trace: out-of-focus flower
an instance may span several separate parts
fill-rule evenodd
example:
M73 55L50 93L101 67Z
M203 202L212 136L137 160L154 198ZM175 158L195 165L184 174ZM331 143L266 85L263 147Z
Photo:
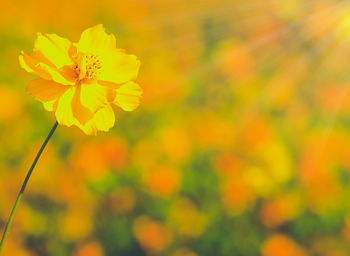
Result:
M104 255L103 250L101 246L98 242L94 241L92 242L91 242L84 244L77 249L76 256L102 256Z
M350 241L350 215L348 215L345 220L344 226L343 229L343 235L347 241Z
M119 170L123 168L126 162L128 153L124 140L110 136L107 137L100 141L96 141L84 144L81 148L73 153L71 157L71 161L75 171L82 174L89 179L94 180L100 179L114 169Z
M222 202L226 209L228 213L233 215L240 214L249 207L255 203L255 195L253 190L250 186L245 183L241 176L237 176L236 178L232 178L226 181L224 180L221 185L221 192Z
M274 235L267 240L263 245L262 250L262 255L265 256L278 256L282 255L287 256L305 256L307 255L303 249L298 245L290 238L284 235L277 234L279 235Z
M27 92L43 103L45 108L49 111L55 111L56 118L59 124L69 126L76 125L87 134L95 135L98 130L107 131L114 125L115 117L110 104L114 103L126 111L133 111L138 105L142 91L140 87L132 81L137 76L140 63L135 56L126 54L122 49L116 48L116 40L113 34L108 35L101 24L84 30L78 43L72 43L68 40L55 34L38 34L32 54L28 55L22 52L19 58L21 66L27 71L42 77L31 81L27 88Z
M91 217L89 213L86 209L73 209L67 212L67 213L61 221L60 225L60 229L62 237L67 241L75 241L88 236L92 230L92 224Z
M162 147L164 151L171 160L176 161L182 161L187 159L191 152L191 141L189 137L189 136L184 128L176 127L170 126L172 127L167 127L161 131L160 138L160 142Z
M278 197L263 204L260 214L261 222L268 227L275 227L280 225L295 218L299 214L300 210L301 200L297 195L293 194L289 194L285 195L282 195Z
M224 42L219 45L217 52L217 56L219 65L222 69L225 74L233 81L238 81L243 83L251 81L254 74L253 60L251 55L247 51L244 47L244 45L236 42Z
M18 94L9 87L6 87L1 85L0 88L0 100L1 104L0 113L0 122L3 122L15 119L21 112L23 107L21 103L21 100Z
M328 136L327 140L324 140L324 135L321 133L308 134L301 156L299 172L300 181L305 189L305 196L309 209L318 213L324 212L330 209L333 209L335 205L340 205L340 201L342 200L342 192L341 185L338 181L335 165L341 158L348 159L348 144L345 143L350 140L345 135L340 133L336 130L332 130L327 136Z
M179 235L187 237L199 237L204 231L208 221L206 215L198 210L191 200L185 198L178 200L170 210L169 217L169 221L174 230L176 230Z
M151 253L158 253L164 250L169 244L171 240L172 236L170 230L161 223L153 220L146 216L142 216L137 218L134 222L133 228L134 234L136 238L142 247L147 251Z
M150 193L154 195L165 197L172 195L179 187L181 183L181 174L177 169L170 166L160 166L156 167L144 175L144 181Z
M7 242L6 247L4 247L3 255L22 256L31 256L32 254L26 250L26 249L23 244L23 242L17 240L13 240L9 239Z

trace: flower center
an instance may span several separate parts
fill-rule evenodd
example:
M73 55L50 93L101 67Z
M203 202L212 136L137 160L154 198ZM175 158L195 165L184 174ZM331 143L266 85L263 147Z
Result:
M97 55L92 54L78 53L78 54L75 59L76 59L75 63L73 67L77 75L77 80L81 81L82 80L96 80L98 76L101 72L101 68L102 68L101 62L97 56Z

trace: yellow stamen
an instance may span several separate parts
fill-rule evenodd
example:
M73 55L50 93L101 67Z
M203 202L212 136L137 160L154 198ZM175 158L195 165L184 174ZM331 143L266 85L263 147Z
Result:
M98 76L101 72L101 68L102 68L101 62L97 56L93 54L89 54L79 53L75 59L76 59L76 63L73 67L73 68L77 74L77 80L81 81L84 80L96 80Z

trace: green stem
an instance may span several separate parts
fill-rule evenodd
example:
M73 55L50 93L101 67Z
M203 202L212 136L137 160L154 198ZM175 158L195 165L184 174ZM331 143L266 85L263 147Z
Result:
M56 129L58 125L58 124L57 120L48 135L37 154L26 176L22 186L12 210L8 221L5 228L0 245L0 255L2 250L11 225L14 217L14 215L21 199L27 184L32 173L42 153L46 146Z

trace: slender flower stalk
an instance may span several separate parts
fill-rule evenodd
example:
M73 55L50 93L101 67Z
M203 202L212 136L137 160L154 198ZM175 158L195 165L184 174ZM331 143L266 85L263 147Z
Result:
M20 191L17 197L16 201L14 205L7 223L0 243L0 255L2 250L11 225L14 217L14 215L19 204L26 187L26 186L33 171L42 153L46 146L56 129L58 125L58 124L57 120L48 135L37 154L27 174Z
M140 61L133 55L126 54L123 50L116 47L116 40L114 35L106 33L103 25L99 24L83 31L78 43L74 43L55 34L44 34L38 33L33 52L29 55L22 52L19 57L20 66L28 72L38 75L40 78L31 81L27 88L27 92L43 103L46 110L55 112L56 122L42 145L29 170L14 205L4 231L0 246L0 255L16 211L30 177L43 151L59 124L69 126L75 125L88 135L96 135L97 131L107 131L114 125L115 117L111 104L116 105L126 111L133 111L139 104L143 89L133 81L137 77Z

